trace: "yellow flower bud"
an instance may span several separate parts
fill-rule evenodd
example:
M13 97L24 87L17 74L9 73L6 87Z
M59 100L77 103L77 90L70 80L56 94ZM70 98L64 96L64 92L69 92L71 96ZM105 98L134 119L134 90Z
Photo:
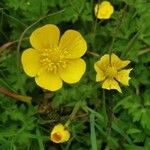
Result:
M97 4L96 3L95 10L95 16L99 19L109 19L113 13L114 11L114 9L110 2L106 1L101 2L103 3Z
M62 143L68 141L70 137L70 133L67 128L68 127L66 127L63 125L59 123L60 124L55 125L53 129L52 130L50 137L51 141L53 141L55 143Z

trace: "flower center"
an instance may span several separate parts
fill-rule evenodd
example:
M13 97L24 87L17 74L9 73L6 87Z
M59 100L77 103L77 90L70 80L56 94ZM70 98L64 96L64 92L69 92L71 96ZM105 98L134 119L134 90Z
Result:
M107 78L114 78L117 74L117 69L115 67L109 66L108 66L106 70L105 75Z
M53 136L53 140L59 142L60 141L62 137L61 137L60 133L54 133Z
M49 72L52 72L57 73L59 70L64 69L68 66L67 65L68 60L64 59L67 57L65 56L69 56L71 55L67 52L69 51L63 50L63 51L58 47L55 48L45 49L41 51L41 55L40 60L41 65Z

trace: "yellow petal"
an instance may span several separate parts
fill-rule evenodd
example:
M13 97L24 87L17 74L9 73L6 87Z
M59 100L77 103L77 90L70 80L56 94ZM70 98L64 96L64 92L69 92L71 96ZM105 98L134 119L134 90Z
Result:
M118 82L113 79L107 79L103 82L102 87L102 88L110 90L112 89L116 89L117 90L121 93L122 93L121 89L118 83Z
M98 66L94 68L96 69L95 70L97 71L97 68L99 68L104 71L105 71L110 64L110 58L108 54L106 54L100 58L100 60L95 63L94 66Z
M55 125L51 133L50 139L55 143L62 143L68 141L70 137L70 133L66 128L66 127L59 123L60 124Z
M109 19L114 11L114 9L110 2L106 1L104 1L100 4L96 4L95 9L95 16L100 19Z
M66 55L66 58L72 58L70 59L78 58L84 55L87 49L87 44L86 42L80 33L74 30L67 30L62 36L60 40L60 45L59 45L61 50L66 51L67 51L69 55Z
M99 71L98 73L97 71L96 78L96 82L101 81L103 81L105 78L103 71Z
M45 48L46 49L58 46L58 45L60 34L59 28L55 25L51 24L47 24L49 25L46 25L37 29L31 34L30 38L30 42L32 46L36 49L40 50Z
M66 68L60 72L60 76L62 79L63 80L68 83L75 83L79 81L85 72L86 68L86 64L84 60L80 59L76 59L74 60L70 60L68 63Z
M22 54L21 59L21 63L22 61L23 68L25 72L28 76L32 77L36 76L37 73L40 67L40 56L37 50L30 48L26 50L24 50L24 52Z
M132 69L125 69L127 70L122 70L118 72L115 78L117 79L115 80L117 80L124 85L128 86L129 84L129 78L130 80L129 74Z
M127 66L130 62L129 60L123 61L117 56L113 53L112 55L111 53L111 65L115 67L117 70L118 68L118 70L123 68Z
M96 81L98 82L99 81L103 81L105 79L105 75L103 71L96 65L96 64L95 62L94 67L97 73L96 76Z
M35 80L37 84L38 85L43 88L50 91L54 91L59 90L62 86L63 85L62 81L58 75L50 72L45 71L47 70L41 69L38 73L38 74L35 78Z

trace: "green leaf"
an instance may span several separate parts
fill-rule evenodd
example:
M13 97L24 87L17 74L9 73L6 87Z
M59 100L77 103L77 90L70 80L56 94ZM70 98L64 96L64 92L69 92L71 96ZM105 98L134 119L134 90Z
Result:
M36 132L37 136L39 137L38 140L40 150L45 150L43 141L42 140L39 136L41 136L41 134L38 128L37 127Z
M145 128L146 128L150 129L150 117L149 119L150 113L150 108L146 108L148 109L142 109L141 112L142 112L141 119L141 125Z
M91 140L92 150L97 150L97 142L96 138L95 125L95 116L92 112L90 115L90 119L91 133Z
M131 128L127 130L127 134L128 134L141 133L141 130L140 130L136 128Z
M127 145L126 147L125 145L125 150L146 150L146 149L140 146L132 145Z

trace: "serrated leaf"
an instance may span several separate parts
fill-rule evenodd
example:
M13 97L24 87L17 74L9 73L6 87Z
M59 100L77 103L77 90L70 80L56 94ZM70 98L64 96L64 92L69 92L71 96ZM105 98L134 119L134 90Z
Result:
M146 128L150 129L150 116L149 118L150 114L150 111L148 107L147 109L143 109L141 110L142 112L141 121L141 125L145 128Z

